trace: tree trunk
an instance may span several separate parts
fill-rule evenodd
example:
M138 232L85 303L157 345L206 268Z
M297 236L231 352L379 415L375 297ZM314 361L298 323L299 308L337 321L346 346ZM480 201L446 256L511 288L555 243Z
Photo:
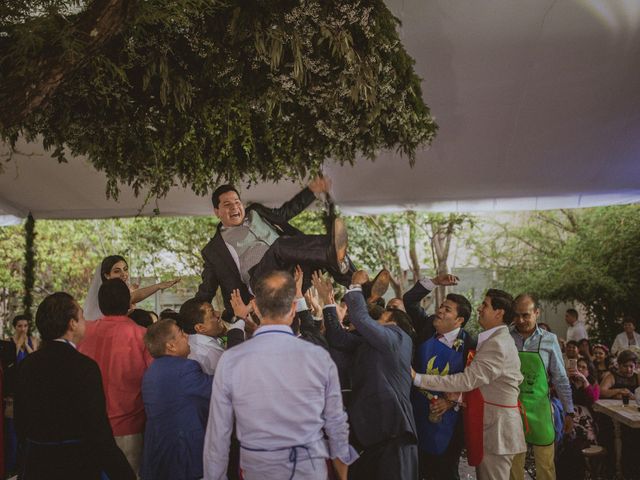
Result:
M58 52L50 56L44 53L42 58L38 60L34 59L38 64L38 76L27 81L23 78L17 77L15 85L7 85L3 88L13 93L0 106L2 128L6 129L18 124L35 111L46 106L62 83L80 68L110 40L121 31L122 27L132 10L135 0L94 0L85 11L81 13L71 27L77 40L84 43L83 48L77 52L61 51L54 45L48 51Z
M418 257L416 247L417 241L416 214L412 211L407 212L407 217L409 229L409 253L411 264L411 268L413 276L412 282L415 283L420 279L420 263Z

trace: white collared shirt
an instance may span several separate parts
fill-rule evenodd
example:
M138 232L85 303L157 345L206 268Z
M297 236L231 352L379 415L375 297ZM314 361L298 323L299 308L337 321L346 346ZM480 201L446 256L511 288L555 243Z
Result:
M503 324L504 325L499 325L488 330L483 331L478 334L477 345L477 349L478 351L481 345L481 344L485 342L491 335L499 329L502 328L507 328L507 326Z
M59 338L54 340L55 341L69 344L70 345L75 349L77 350L77 345L73 342L69 340L63 338Z
M218 362L224 350L223 346L219 339L197 333L189 335L189 339L188 339L191 351L188 358L197 361L201 366L203 372L208 375L213 375Z
M453 348L453 345L457 338L461 329L460 327L457 328L444 334L438 340L442 343L446 345L450 348Z

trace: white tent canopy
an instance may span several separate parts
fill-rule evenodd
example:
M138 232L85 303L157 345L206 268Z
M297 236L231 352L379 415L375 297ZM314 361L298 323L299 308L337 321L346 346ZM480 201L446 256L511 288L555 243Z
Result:
M382 152L374 163L361 159L354 168L327 164L326 171L334 179L334 198L346 213L366 213L416 209L444 211L488 211L582 207L640 201L640 3L636 0L544 0L517 3L510 0L389 0L390 9L402 21L401 38L416 62L416 71L423 79L424 96L441 126L433 147L418 152L413 170L396 152ZM162 215L208 215L211 211L210 201L178 187L172 190L166 199L143 206L143 196L136 198L125 186L118 202L105 198L105 178L80 157L59 165L40 145L21 142L0 177L0 215L25 216L30 210L36 218L95 218L149 214L158 206ZM300 188L291 184L259 185L243 192L243 199L277 205Z

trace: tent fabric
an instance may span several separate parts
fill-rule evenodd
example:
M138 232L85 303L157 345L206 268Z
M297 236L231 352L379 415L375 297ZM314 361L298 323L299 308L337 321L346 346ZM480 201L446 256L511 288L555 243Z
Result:
M326 171L334 180L333 197L344 213L379 213L411 209L439 211L493 211L584 207L640 201L640 2L633 0L542 0L534 2L514 2L510 0L394 0L386 2L402 23L401 40L416 61L415 70L423 79L423 93L441 128L433 145L417 152L414 169L397 152L381 152L374 163L360 158L354 167L341 167L327 162ZM95 170L80 157L60 165L38 144L21 142L0 176L0 224L32 212L36 218L100 218L116 216L150 215L157 206L162 215L210 215L211 201L182 188L175 187L166 198L144 205L144 194L137 198L124 186L118 202L105 199L105 176ZM243 188L243 199L276 205L295 193L301 185L282 183Z

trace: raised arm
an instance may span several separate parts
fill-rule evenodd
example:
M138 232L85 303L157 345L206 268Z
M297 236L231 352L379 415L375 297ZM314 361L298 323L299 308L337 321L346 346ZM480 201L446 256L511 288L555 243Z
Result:
M349 318L360 335L374 348L378 350L387 351L392 349L398 334L397 332L380 324L369 315L364 296L361 290L356 288L347 292L344 298L348 308Z
M449 274L441 274L431 279L425 278L421 279L408 291L403 295L403 301L406 310L413 323L414 328L416 331L418 344L433 336L435 332L433 325L433 317L427 314L420 304L422 300L438 286L450 286L457 285L459 280L457 276Z
M139 302L147 298L152 295L158 291L163 290L169 288L173 286L180 281L180 277L176 279L174 279L145 287L139 288L131 292L131 303L134 304Z
M334 301L332 284L330 279L326 279L322 277L321 272L314 272L312 275L312 284L316 289L320 303L324 305L322 311L325 324L326 334L326 338L330 346L339 350L349 352L354 350L362 343L362 338L346 331L340 324L338 319L336 307Z

